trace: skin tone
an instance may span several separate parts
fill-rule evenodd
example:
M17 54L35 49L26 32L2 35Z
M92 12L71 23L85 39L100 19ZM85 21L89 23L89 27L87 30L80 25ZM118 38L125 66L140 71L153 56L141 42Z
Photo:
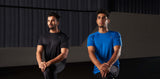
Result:
M114 52L111 58L108 62L102 63L99 62L95 55L95 47L93 46L88 46L88 50L89 56L91 60L96 66L100 71L102 78L104 78L108 75L106 74L109 73L111 66L117 61L121 54L121 46L117 46L119 45L112 47L114 48ZM97 15L97 19L96 22L98 26L98 32L101 33L107 33L109 31L108 28L108 23L110 23L110 21L104 13L100 13Z
M36 57L39 67L40 68L42 72L44 72L46 68L50 66L52 64L57 63L67 58L69 50L68 48L61 48L61 53L56 57L48 61L47 62L43 61L42 60L43 46L41 45L37 45ZM56 17L52 16L49 16L48 19L47 23L50 30L48 31L51 33L57 33L61 31L58 29L59 21L57 21Z

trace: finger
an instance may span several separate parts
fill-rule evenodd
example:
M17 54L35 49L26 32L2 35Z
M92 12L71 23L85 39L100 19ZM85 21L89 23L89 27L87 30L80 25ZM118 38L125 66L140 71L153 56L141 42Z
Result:
M105 76L105 72L103 71L101 75L102 75L102 78L106 78L103 76Z
M108 68L105 64L102 68L104 69L102 70L106 70Z
M107 73L104 73L104 79L106 77Z
M41 62L39 66L40 66L40 68L44 67L44 62Z
M43 73L44 72L46 68L42 68Z
M107 69L104 67L101 68L102 72L103 71Z
M39 68L43 68L43 64L42 66L40 63Z
M44 68L48 67L46 65L46 63L43 64Z
M101 76L103 78L104 73L102 71Z
M43 71L45 70L41 69L42 72L45 72Z

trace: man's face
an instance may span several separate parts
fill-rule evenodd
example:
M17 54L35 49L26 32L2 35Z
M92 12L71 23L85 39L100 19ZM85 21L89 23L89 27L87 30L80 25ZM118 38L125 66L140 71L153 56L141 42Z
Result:
M55 29L55 27L59 25L59 21L57 21L56 17L52 16L49 16L48 19L47 23L50 30L51 29Z
M107 27L107 26L109 19L107 19L107 16L103 13L99 13L97 16L97 20L96 21L98 26L101 27Z

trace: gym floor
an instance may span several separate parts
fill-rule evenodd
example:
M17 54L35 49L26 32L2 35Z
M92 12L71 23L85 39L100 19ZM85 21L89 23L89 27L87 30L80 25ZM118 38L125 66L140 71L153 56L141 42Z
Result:
M144 58L126 59L120 59L121 64L120 65L120 71L119 78L122 79L160 79L160 57L153 57L151 58ZM21 67L10 67L0 68L0 79L44 79L42 73L38 67L39 66L25 66ZM58 75L58 79L93 79L92 68L93 68L93 64L90 62L81 62L77 63L68 63L66 64L66 68L60 73Z

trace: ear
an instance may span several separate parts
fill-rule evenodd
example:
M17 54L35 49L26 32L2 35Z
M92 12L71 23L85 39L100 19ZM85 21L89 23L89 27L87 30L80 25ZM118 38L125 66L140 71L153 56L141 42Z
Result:
M109 24L110 23L110 19L107 19L107 23Z
M59 21L57 21L57 25L59 25Z

